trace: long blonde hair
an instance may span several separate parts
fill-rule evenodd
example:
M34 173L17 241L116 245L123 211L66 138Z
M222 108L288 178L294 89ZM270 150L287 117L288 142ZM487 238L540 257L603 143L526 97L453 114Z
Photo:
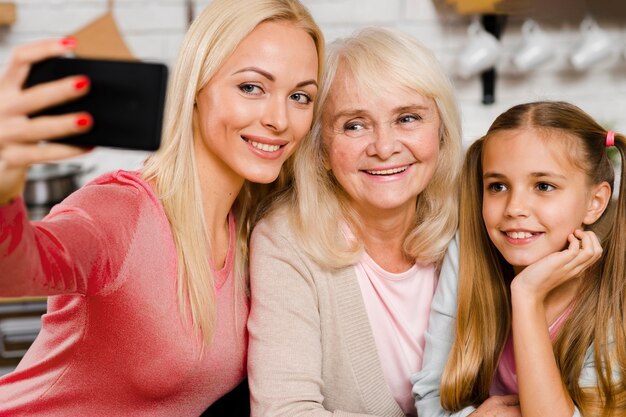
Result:
M196 96L233 52L239 43L260 23L270 21L287 21L309 33L316 45L319 60L318 77L321 72L324 52L324 40L321 31L306 8L297 0L215 0L194 20L185 37L169 85L162 146L147 162L143 171L144 178L153 182L170 224L176 247L178 263L178 295L181 314L185 317L190 312L193 327L204 342L203 346L208 346L212 340L216 319L214 280L209 261L210 246L209 231L205 223L199 176L195 160L192 123ZM275 188L283 186L289 173L281 173L280 179L269 185L245 183L237 198L234 206L237 224L235 273L238 291L245 291L246 286L247 246L255 211L261 200Z
M584 172L592 185L607 181L613 189L614 171L605 146L607 131L580 109L570 104L561 102L537 102L515 106L498 117L485 135L469 148L462 172L460 218L460 268L456 335L441 382L441 401L444 408L454 411L470 405L479 406L489 395L489 388L511 326L511 313L509 284L513 277L511 266L504 260L490 240L484 227L482 216L483 183L481 157L485 144L495 132L526 127L548 132L560 132L562 135L545 135L545 141L557 137L563 141L564 154L568 156L575 166ZM554 354L564 382L573 400L584 416L623 416L626 412L626 338L625 330L626 272L626 174L622 167L620 185L614 218L604 220L611 225L607 235L602 238L603 256L597 267L588 273L575 299L573 310L561 329L554 343ZM579 381L587 350L593 344L597 387L579 387ZM615 146L619 152L623 166L626 154L625 136L615 134ZM617 382L611 375L619 375ZM590 229L597 227L598 221Z
M436 170L430 183L418 198L415 225L405 238L404 249L408 257L422 263L439 262L457 227L457 179L461 161L460 120L452 86L443 69L432 53L413 38L401 32L380 28L367 28L346 39L338 40L327 46L326 66L321 81L317 105L320 110L316 112L309 140L305 141L296 152L293 192L283 198L289 207L289 220L300 237L304 250L321 264L333 268L349 265L356 261L362 249L360 239L353 246L347 243L340 231L343 224L349 224L356 236L360 234L358 216L352 211L342 189L326 166L327 150L323 139L322 110L329 97L337 69L341 65L347 66L357 83L373 92L391 83L405 87L434 100L441 120L440 133L440 152Z

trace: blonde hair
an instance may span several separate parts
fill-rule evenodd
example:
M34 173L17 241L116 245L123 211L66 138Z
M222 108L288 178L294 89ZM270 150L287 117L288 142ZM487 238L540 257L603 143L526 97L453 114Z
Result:
M317 105L321 110L329 98L337 69L341 66L347 67L358 84L374 92L392 83L409 89L434 100L440 117L440 151L437 167L429 184L418 198L415 225L405 238L403 249L409 258L421 263L439 262L457 227L457 179L461 161L460 118L453 92L453 88L442 67L431 52L411 37L400 32L381 28L367 28L346 39L335 41L327 47L326 67L322 76ZM353 246L349 244L340 232L344 224L350 225L358 238L359 232L359 220L348 204L345 193L330 171L325 168L327 152L323 138L322 114L322 110L316 111L309 139L296 151L293 194L282 200L287 200L290 221L301 238L304 250L321 264L334 269L356 262L362 248L359 238Z
M215 329L216 313L214 279L209 260L210 246L209 231L205 223L201 189L194 151L192 122L196 96L229 57L241 41L259 24L268 21L287 21L306 31L314 40L319 57L318 77L322 68L324 41L321 31L306 8L297 0L214 0L195 20L185 36L169 85L162 146L146 163L143 173L145 180L153 181L170 224L177 252L178 266L178 295L181 314L186 317L186 311L190 311L192 325L207 347L210 343ZM245 183L237 198L234 207L237 223L235 276L237 281L237 291L246 291L247 245L256 207L267 194L287 181L282 172L279 180L269 185Z
M591 186L607 181L613 189L614 171L605 146L607 131L580 109L570 104L561 102L535 102L516 106L497 117L485 136L474 143L468 151L462 172L460 218L460 268L456 335L441 382L441 401L444 408L454 411L470 405L479 406L489 395L489 388L511 326L509 281L514 277L511 266L503 259L488 237L482 218L482 151L486 143L496 132L522 128L531 128L544 133L543 140L560 140L565 154L576 167L587 175ZM625 332L626 262L626 173L622 170L615 218L607 219L613 226L602 240L604 254L596 268L588 273L576 297L573 309L554 341L554 354L564 382L573 400L584 416L626 416L626 336ZM593 344L597 387L579 387L579 381L587 350ZM615 145L621 156L622 165L626 158L626 143L624 135L615 135ZM622 378L617 382L611 378L616 373Z

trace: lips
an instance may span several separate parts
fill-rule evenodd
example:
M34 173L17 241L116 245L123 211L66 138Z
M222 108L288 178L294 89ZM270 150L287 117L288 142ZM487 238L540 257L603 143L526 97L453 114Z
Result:
M268 152L274 152L280 149L282 147L279 145L273 145L265 144L258 142L244 139L254 147L261 150Z
M369 170L363 170L368 174L378 176L385 176L398 174L406 171L410 166L411 165L405 165L405 166L389 168L384 168Z
M290 142L285 140L279 139L274 139L262 137L246 135L246 136L243 135L240 137L254 148L264 152L270 152L270 153L278 151Z
M516 239L520 239L529 238L533 236L534 234L529 232L521 231L519 232L514 231L510 232L505 232L506 235L511 238Z
M525 230L505 230L501 231L509 242L514 243L520 244L532 242L541 235L544 233L542 232L537 232Z

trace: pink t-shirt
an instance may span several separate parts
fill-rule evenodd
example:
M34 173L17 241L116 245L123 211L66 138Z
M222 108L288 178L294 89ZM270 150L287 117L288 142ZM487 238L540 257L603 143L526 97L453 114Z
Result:
M42 331L15 371L0 378L0 416L151 416L198 416L213 402L236 386L245 376L246 365L248 300L245 294L235 296L233 275L235 223L234 216L229 216L230 242L225 265L215 273L217 321L213 342L200 357L201 344L179 312L177 289L177 259L170 227L161 205L150 185L141 179L138 173L119 171L102 176L81 189L56 206L44 221L29 223L22 199L0 208L0 296L48 296L48 312L42 318Z
M434 265L413 265L409 270L398 274L385 271L365 252L361 259L355 266L356 273L373 333L386 382L399 405L407 416L417 416L411 389L410 376L421 369L430 309L437 283L437 277Z
M514 352L512 332L510 332L501 355L495 375L490 388L490 395L518 395L518 388ZM571 312L571 306L564 310L561 314L549 327L549 331L550 339L553 341L564 322Z

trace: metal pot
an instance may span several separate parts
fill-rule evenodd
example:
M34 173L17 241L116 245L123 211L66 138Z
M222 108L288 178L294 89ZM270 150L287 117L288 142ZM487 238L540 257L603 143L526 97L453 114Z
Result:
M62 164L39 164L31 166L28 173L23 196L26 206L30 209L32 208L47 212L53 205L60 202L73 192L79 188L79 177L91 171L91 169L85 169L81 165L72 163L64 163Z

